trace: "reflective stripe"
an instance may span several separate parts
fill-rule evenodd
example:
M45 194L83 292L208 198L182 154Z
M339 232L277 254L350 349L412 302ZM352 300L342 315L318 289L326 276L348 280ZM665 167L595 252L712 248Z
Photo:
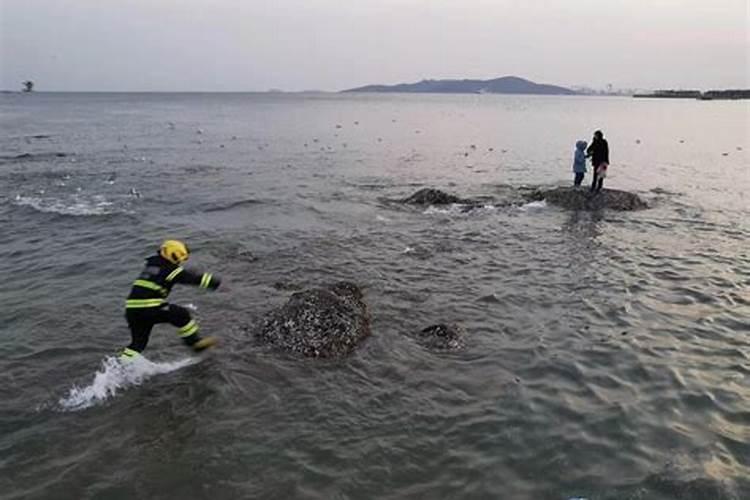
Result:
M170 273L166 278L165 280L169 282L173 280L183 271L183 267L178 267Z
M200 287L203 288L208 288L210 284L212 277L213 276L209 273L204 273L201 280Z
M160 299L132 299L126 300L126 308L143 308L158 307L165 303L165 299Z
M120 360L127 361L131 360L136 357L140 355L140 353L139 352L129 348L124 348L123 351L120 356Z
M157 291L166 296L168 293L167 289L161 286L156 283L150 281L138 279L134 281L133 285L136 286L153 290Z
M188 337L194 334L198 331L199 327L195 320L190 320L188 323L179 329L179 333L180 337Z

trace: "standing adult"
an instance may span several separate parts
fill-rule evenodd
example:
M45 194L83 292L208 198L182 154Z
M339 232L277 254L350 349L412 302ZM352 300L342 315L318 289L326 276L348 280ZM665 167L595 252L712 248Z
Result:
M606 170L609 164L609 150L607 141L605 140L601 130L596 130L594 134L592 142L586 150L587 156L591 157L593 172L593 179L591 188L591 192L597 192L601 190L603 185L603 180L606 175Z

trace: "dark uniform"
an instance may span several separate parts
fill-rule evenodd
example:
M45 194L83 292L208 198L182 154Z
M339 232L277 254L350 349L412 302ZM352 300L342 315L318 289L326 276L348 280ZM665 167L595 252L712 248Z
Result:
M220 284L220 279L209 273L198 273L173 263L158 254L146 259L146 265L133 286L127 299L125 316L131 331L132 342L123 352L123 357L130 358L136 356L145 349L153 326L158 323L169 323L179 328L179 335L188 346L199 347L194 345L202 339L198 333L199 327L186 308L168 303L166 299L175 283L194 285L207 289L215 290Z

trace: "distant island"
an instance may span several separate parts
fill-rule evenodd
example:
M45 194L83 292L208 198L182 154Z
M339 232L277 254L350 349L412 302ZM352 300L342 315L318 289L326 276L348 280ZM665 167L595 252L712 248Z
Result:
M516 76L507 76L488 80L479 80L465 79L461 80L449 79L435 80L431 79L413 83L405 83L393 85L371 85L345 90L343 92L407 93L440 93L463 94L522 94L545 95L575 95L579 93L566 87L544 84L539 84Z

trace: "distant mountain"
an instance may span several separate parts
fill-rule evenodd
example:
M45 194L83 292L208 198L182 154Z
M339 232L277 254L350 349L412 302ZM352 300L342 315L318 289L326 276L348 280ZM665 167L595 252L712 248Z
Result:
M345 90L343 92L430 93L482 93L505 94L531 94L554 95L574 95L578 93L573 90L559 86L536 83L519 77L507 76L489 80L471 80L467 79L459 80L446 79L440 80L425 80L415 83L407 83L392 85L371 85Z

